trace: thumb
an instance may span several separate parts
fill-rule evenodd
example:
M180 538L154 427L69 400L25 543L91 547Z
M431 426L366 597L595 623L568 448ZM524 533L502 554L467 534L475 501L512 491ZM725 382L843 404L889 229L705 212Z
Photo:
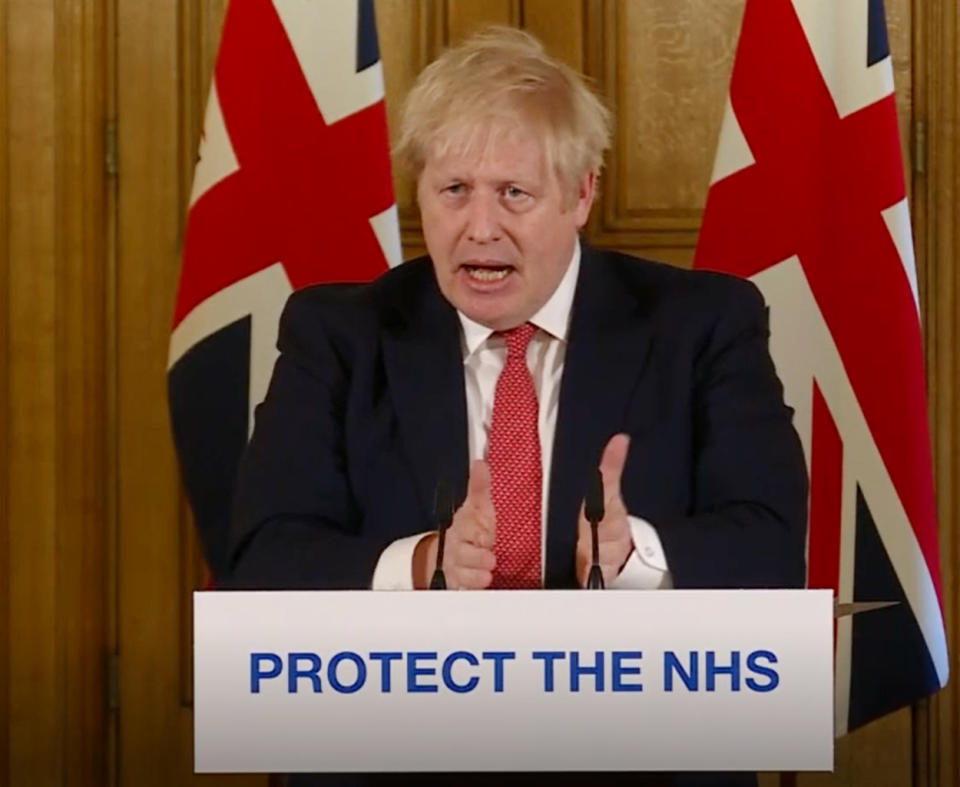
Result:
M600 469L603 480L605 499L609 500L613 496L619 496L622 475L629 449L630 439L628 435L621 433L613 436L608 442L603 452L600 463Z
M471 462L469 470L469 474L467 490L467 502L475 505L479 505L490 499L491 493L491 485L490 472L486 463L483 460L477 459Z

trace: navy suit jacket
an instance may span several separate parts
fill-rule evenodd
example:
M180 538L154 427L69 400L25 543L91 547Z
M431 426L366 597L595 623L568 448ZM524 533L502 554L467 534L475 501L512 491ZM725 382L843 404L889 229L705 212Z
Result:
M578 513L589 475L610 435L626 431L632 438L621 489L629 512L656 526L676 587L799 587L803 585L807 486L804 460L769 354L766 312L761 296L751 283L721 274L689 271L583 246L562 378L549 490L545 586L572 588ZM367 588L382 550L396 538L431 529L434 490L441 477L464 493L468 467L467 426L459 320L453 307L441 296L428 258L406 263L366 285L318 285L293 294L280 322L279 356L267 397L256 413L256 427L241 466L232 535L232 585L251 588Z

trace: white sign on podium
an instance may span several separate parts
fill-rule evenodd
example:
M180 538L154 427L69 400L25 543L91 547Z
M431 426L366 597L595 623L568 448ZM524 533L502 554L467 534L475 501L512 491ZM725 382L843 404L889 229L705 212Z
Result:
M831 770L833 766L833 603L830 591L671 591L292 592L203 592L194 594L195 764L196 772L333 772L733 770Z

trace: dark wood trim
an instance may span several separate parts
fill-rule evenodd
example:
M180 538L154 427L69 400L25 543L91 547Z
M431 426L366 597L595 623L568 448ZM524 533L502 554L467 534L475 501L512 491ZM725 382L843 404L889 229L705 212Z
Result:
M9 361L9 264L10 243L8 229L9 185L8 162L7 55L7 24L8 4L0 1L0 94L0 246L3 262L0 266L0 782L9 782L10 770L9 739L9 689L10 671L9 650L10 646L9 625L10 590L9 519L9 460L8 441L10 412L8 367Z
M926 139L912 141L924 149L925 167L914 175L914 224L926 351L931 431L938 508L944 615L953 681L940 693L914 709L914 787L946 787L960 783L960 764L956 744L960 731L960 696L955 685L960 664L957 651L960 604L960 539L957 535L960 519L960 423L957 413L957 399L960 368L956 354L960 345L960 319L956 306L960 288L960 232L957 225L957 205L960 198L960 77L960 17L955 0L933 0L914 4L915 59L914 97L916 117Z
M104 426L104 473L107 480L104 492L105 632L105 672L118 669L119 630L118 571L118 516L120 491L118 481L118 341L117 306L118 292L117 237L118 173L115 167L104 179L103 302L104 311L103 334L105 363L103 400ZM103 12L103 82L105 134L108 127L117 146L117 99L119 74L117 60L117 0L105 0ZM108 787L116 787L119 782L119 727L116 688L117 676L115 672L108 679L112 682L105 700L107 711L104 742L106 761L104 784Z

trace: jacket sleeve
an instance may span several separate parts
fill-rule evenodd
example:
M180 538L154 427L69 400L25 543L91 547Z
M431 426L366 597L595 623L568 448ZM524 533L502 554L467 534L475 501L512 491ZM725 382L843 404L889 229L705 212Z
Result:
M322 317L324 304L308 289L292 295L280 321L278 344L280 352L266 398L257 409L255 430L240 465L231 536L231 576L226 585L237 588L369 588L379 554L387 546L363 533L361 512L348 481L344 423L350 371L347 353L333 341Z
M692 404L693 434L693 503L687 514L656 523L676 588L719 588L802 587L805 580L805 548L807 513L807 473L801 445L792 423L792 410L783 403L783 391L769 353L767 312L760 292L752 284L729 279L728 298L695 362Z

